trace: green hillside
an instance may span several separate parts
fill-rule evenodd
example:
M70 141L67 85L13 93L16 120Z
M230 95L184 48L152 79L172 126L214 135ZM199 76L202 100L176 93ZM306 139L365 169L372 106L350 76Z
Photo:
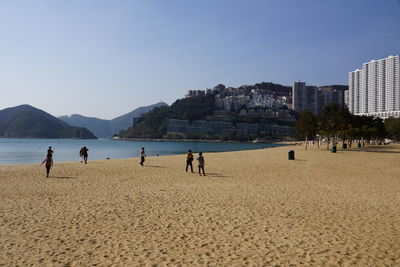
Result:
M70 138L93 139L97 138L90 131L85 128L71 126L64 122L41 110L28 105L22 105L16 107L4 109L0 111L0 137L11 138Z
M161 138L166 134L168 122L169 119L177 119L200 120L204 119L208 116L214 114L214 96L206 96L202 97L196 97L180 99L176 101L170 106L164 106L155 108L151 111L142 115L135 124L124 131L121 131L120 136L124 138Z

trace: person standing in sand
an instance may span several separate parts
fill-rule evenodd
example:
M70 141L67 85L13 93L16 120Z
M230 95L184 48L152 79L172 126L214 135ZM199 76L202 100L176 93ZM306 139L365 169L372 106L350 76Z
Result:
M202 154L202 152L200 152L198 158L197 157L199 172L200 177L201 175L201 169L202 171L204 176L206 176L204 169L205 162L204 158Z
M81 157L83 157L83 162L84 160L85 164L87 164L88 154L89 149L85 146L81 148L80 153Z
M53 165L52 154L50 153L48 153L46 157L41 164L41 166L44 162L45 163L46 173L46 178L49 177L50 170Z
M140 156L141 158L140 165L144 166L145 159L145 155L146 156L144 147L141 148Z
M189 149L187 154L185 155L187 155L186 164L186 172L188 172L188 167L190 166L192 174L193 173L194 173L193 169L193 165L192 163L194 159L194 157L191 150Z

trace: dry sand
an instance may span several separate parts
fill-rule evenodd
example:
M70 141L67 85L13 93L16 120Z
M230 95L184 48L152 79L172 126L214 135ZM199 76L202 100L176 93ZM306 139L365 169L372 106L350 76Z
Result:
M335 154L311 146L307 151L298 146L251 151L205 154L207 177L184 172L185 155L147 158L145 167L138 166L139 159L91 161L86 165L79 163L56 163L49 178L44 178L44 166L32 165L0 166L0 266L145 266L154 264L161 266L194 266L199 265L222 266L311 266L400 266L400 146L375 149L371 147L364 151L339 151ZM287 161L288 148L296 151L296 161Z

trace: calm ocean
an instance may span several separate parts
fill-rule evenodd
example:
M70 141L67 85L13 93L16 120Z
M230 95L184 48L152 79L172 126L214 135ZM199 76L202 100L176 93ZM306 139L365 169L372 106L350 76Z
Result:
M184 154L191 148L194 153L201 152L217 152L232 151L256 149L279 146L275 144L255 143L221 143L199 142L167 142L145 141L120 141L104 139L93 140L59 139L26 139L0 138L0 164L12 164L39 163L45 158L47 149L50 145L54 151L53 158L55 162L72 161L76 161L80 160L79 151L82 146L86 146L89 150L89 160L95 160L104 159L108 157L112 159L121 158L135 158L139 157L140 147L145 147L147 156L163 155Z

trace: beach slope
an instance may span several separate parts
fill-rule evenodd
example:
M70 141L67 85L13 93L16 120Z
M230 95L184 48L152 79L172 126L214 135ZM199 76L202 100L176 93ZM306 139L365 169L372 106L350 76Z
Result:
M206 177L184 172L186 156L147 157L144 168L139 165L139 159L89 161L87 165L79 163L55 163L50 178L45 178L44 167L38 165L18 165L0 166L0 266L108 266L131 266L157 264L161 266L194 266L199 265L226 266L270 266L275 265L356 266L400 266L400 146L394 146L333 153L312 146L307 150L298 146L248 151L217 153L205 153ZM295 149L296 161L287 160L287 149Z

